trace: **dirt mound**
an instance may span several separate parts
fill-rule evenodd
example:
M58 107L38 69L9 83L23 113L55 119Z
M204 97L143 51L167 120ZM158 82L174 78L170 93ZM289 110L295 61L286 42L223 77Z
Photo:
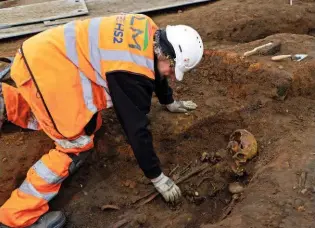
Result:
M263 38L276 33L284 33L307 34L312 32L315 27L315 19L314 14L315 12L314 1L308 1L294 0L293 6L290 6L289 1L285 0L230 0L228 1L223 0L197 8L193 8L176 15L165 15L156 17L156 21L162 25L171 24L184 23L196 27L206 41L213 40L223 40L237 42L248 42Z

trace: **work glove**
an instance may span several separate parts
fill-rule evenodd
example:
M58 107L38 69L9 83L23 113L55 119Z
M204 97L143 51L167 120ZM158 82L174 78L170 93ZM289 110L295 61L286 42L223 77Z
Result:
M160 176L154 179L151 179L151 181L154 185L156 189L164 198L167 202L174 202L178 200L181 196L181 192L179 188L170 178L166 176L162 173Z
M189 111L189 110L193 110L197 108L197 104L196 104L192 101L174 101L173 103L166 105L167 108L170 112L175 113L185 113Z

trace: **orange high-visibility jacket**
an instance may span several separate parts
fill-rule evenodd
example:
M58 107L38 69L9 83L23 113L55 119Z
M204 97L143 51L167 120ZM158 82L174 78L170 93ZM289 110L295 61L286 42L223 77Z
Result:
M107 17L103 17L71 22L43 32L25 41L23 45L24 54L31 69L41 92L59 131L63 136L71 138L80 133L95 113L112 105L106 80L106 73L116 71L125 71L142 75L154 80L154 61L153 38L157 26L149 17L139 14L124 14ZM31 79L21 56L17 55L11 70L12 77L19 86ZM47 117L47 113L43 113L43 118L37 118L44 121L39 123L47 129L54 129L51 121ZM52 136L59 136L56 132L52 130L48 133Z

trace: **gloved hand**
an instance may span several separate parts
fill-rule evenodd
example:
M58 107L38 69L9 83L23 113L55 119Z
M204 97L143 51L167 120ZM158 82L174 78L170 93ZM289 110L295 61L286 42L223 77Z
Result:
M176 113L184 113L190 111L188 110L193 110L197 108L197 104L191 101L174 101L173 103L166 105L167 109L171 112Z
M167 202L174 202L180 198L181 196L181 192L179 188L170 178L166 176L162 173L160 176L154 179L151 179L151 181L154 185L157 191L161 193L164 198Z

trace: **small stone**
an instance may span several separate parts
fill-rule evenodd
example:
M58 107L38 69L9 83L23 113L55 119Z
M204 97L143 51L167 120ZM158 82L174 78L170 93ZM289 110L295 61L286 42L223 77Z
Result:
M195 195L195 196L199 196L199 194L196 190Z
M131 183L131 181L130 180L126 180L123 184L125 187L129 187Z
M239 194L234 194L233 196L232 194L232 199L237 200L241 197L240 196Z
M147 219L147 216L144 214L139 214L138 216L137 214L135 218L138 223L138 224L142 225L146 223Z
M236 194L240 193L244 191L244 187L238 182L232 182L234 183L230 183L228 188L229 188L230 193L235 194Z
M285 205L285 201L280 201L279 204L279 206L284 206Z
M281 65L277 68L282 69L283 69L285 68Z
M183 11L182 10L178 10L178 13L182 13Z
M300 199L295 199L294 204L295 207L297 208L304 205L304 202Z
M303 194L306 194L307 190L308 189L305 189L301 190L302 195Z
M2 162L6 162L7 160L7 158L5 156L2 160Z
M114 141L119 144L122 140L122 138L121 137L117 137L113 139L115 140Z
M85 191L83 191L83 194L86 196L89 194Z
M201 158L202 163L203 162L208 160L209 158L209 154L207 152L203 152Z
M19 146L24 144L24 141L22 140L20 140L16 142L16 145Z
M139 190L134 189L133 194L136 196L138 196L140 192L139 191Z
M300 212L304 212L305 211L305 207L304 206L300 206L296 209Z
M134 189L136 186L136 182L134 181L130 181L129 188Z

